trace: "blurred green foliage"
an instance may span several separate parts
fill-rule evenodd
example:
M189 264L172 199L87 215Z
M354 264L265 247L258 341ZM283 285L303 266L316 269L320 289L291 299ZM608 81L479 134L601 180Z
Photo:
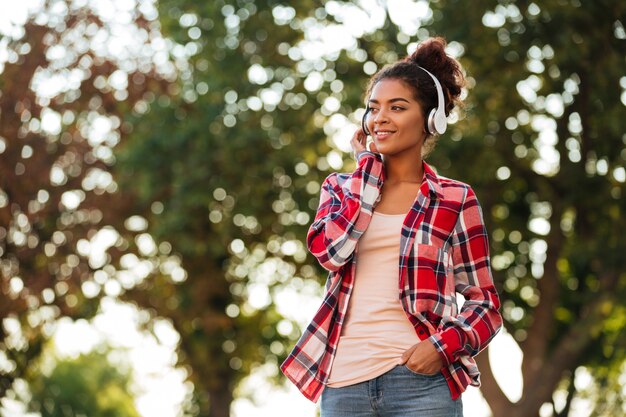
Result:
M52 370L48 373L36 373L29 376L28 381L32 397L29 403L29 411L41 413L41 417L55 417L78 416L82 415L92 417L140 417L133 402L134 398L130 390L130 378L128 373L121 371L119 366L110 363L107 356L107 352L94 351L74 358L57 359Z
M106 41L115 37L119 27L114 16L102 17L91 3L81 4L58 0L45 2L32 8L21 4L3 20L0 44L0 193L0 398L5 397L16 379L22 378L41 353L45 340L51 336L56 318L88 318L97 313L101 296L116 296L121 289L120 276L114 265L126 244L110 226L126 204L108 170L115 160L112 149L124 134L121 122L135 101L148 91L159 92L168 82L152 61L138 57L120 58ZM125 30L136 36L137 45L151 51L147 41L151 23L142 13L130 15ZM13 5L2 6L11 11Z
M124 297L155 313L169 318L181 336L181 363L189 367L196 394L195 411L201 415L227 416L235 385L257 365L271 363L278 365L298 331L295 325L285 322L272 300L276 292L289 285L294 276L313 278L315 270L304 264L306 253L302 241L319 190L318 175L311 167L330 149L323 142L324 135L311 117L319 105L314 95L305 90L295 62L279 52L279 44L296 44L303 35L287 26L275 26L271 4L163 1L159 3L162 27L166 34L182 45L194 44L198 52L188 58L189 69L182 72L175 94L169 98L154 96L146 105L146 114L136 112L131 122L134 129L127 142L119 148L115 172L122 192L138 196L132 211L148 219L150 232L157 241L167 241L181 258L187 276L178 282L167 276L157 276L127 292ZM274 74L272 87L252 83L244 77L252 63L265 67ZM293 100L268 103L267 94L283 95ZM307 173L297 174L294 169L299 162ZM300 14L309 13L308 4L304 1ZM229 17L238 21L236 26L226 24ZM193 28L202 34L189 38Z
M163 0L158 3L158 23L137 15L137 24L153 37L160 30L167 39L165 51L152 51L176 70L165 78L145 70L128 77L128 100L107 82L116 69L115 62L95 60L81 86L42 105L27 88L37 67L47 67L45 34L29 27L26 38L10 43L21 61L6 65L0 77L0 138L5 143L0 180L0 234L3 294L11 301L0 303L0 348L14 365L0 380L6 390L40 353L44 324L62 315L91 316L102 292L92 293L84 283L120 290L109 294L135 303L153 316L168 318L181 337L178 356L196 390L189 414L227 417L239 381L259 364L279 364L299 333L295 321L275 302L281 298L320 294L324 273L305 252L304 235L316 209L320 183L330 171L350 171L354 165L342 139L358 123L368 73L407 54L417 42L435 34L444 36L468 73L467 101L428 160L440 173L472 184L482 204L490 236L494 275L502 295L506 329L523 349L524 392L520 401L510 401L497 384L485 354L480 355L484 394L496 417L534 416L547 403L555 415L566 416L577 398L589 398L597 416L619 415L624 408L619 389L626 353L624 296L626 288L624 197L626 176L625 61L624 3L612 1L549 0L538 2L499 0L413 2L422 17L407 21L408 9L401 14L384 4L332 1L280 2ZM99 169L114 176L113 186L84 190L84 179L94 158L81 129L95 113L114 117L114 157L96 163ZM106 251L105 264L93 263L77 250L80 239L91 240L104 225L120 233ZM30 119L40 119L43 107L76 113L59 134L36 132ZM328 29L352 36L351 43L337 37L337 47L329 53L316 37ZM76 210L60 204L64 191L84 191L85 198ZM589 387L575 385L576 375L583 368L592 373L595 383ZM52 167L61 167L71 181L50 186ZM120 273L139 263L150 271L133 280ZM30 204L40 189L48 190L50 204ZM24 145L30 146L41 159L24 157ZM354 30L354 19L370 22L366 28Z

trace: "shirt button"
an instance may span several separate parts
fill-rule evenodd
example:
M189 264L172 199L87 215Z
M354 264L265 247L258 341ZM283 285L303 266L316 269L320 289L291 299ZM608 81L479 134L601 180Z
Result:
M418 333L421 335L422 335L426 332L422 329L420 329Z

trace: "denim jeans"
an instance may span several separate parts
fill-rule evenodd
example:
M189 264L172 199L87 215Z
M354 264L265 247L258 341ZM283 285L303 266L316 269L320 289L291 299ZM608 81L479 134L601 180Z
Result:
M326 387L322 393L321 402L321 417L463 417L462 399L452 400L446 380L441 372L433 375L424 375L415 373L403 365L399 365L386 373L376 378L349 386L338 388Z

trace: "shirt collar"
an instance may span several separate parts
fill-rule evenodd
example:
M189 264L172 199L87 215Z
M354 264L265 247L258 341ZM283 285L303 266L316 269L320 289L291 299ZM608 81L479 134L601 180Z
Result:
M426 162L422 161L424 174L422 182L422 186L426 185L427 188L422 190L423 194L427 189L431 197L436 198L443 199L443 191L440 183L439 178L433 168L429 166Z

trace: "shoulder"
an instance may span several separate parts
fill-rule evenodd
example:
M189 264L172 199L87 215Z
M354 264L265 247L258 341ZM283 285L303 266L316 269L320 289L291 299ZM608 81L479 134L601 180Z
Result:
M445 199L463 202L471 198L476 198L475 192L472 187L468 184L464 182L454 179L443 176L438 175L438 181Z

